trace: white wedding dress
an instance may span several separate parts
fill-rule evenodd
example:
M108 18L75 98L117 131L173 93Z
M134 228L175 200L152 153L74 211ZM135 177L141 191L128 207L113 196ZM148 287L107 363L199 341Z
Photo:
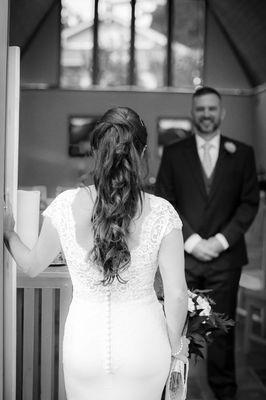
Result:
M93 238L90 221L93 205L93 197L86 187L65 191L56 198L44 212L44 216L49 216L58 232L73 284L73 296L65 326L63 346L63 365L67 400L160 400L170 370L171 351L167 333L165 317L161 305L158 301L154 289L154 279L158 264L158 253L162 239L174 228L181 229L181 222L176 212L169 202L153 195L145 194L142 215L133 221L128 243L131 255L131 264L121 275L126 283L119 283L116 279L111 285L103 286L100 282L103 277L102 271L88 259L88 252L92 248Z

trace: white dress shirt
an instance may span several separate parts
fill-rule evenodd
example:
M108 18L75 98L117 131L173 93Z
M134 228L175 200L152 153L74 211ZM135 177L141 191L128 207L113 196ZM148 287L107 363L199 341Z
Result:
M219 153L220 141L220 134L215 135L212 139L208 141L211 146L209 151L212 163L212 169L214 169L218 158ZM190 236L185 242L184 246L186 253L192 253L194 248L202 239L199 234L195 233ZM199 157L202 163L203 159L203 155L204 151L203 145L207 142L199 135L195 134L196 144ZM219 240L225 251L229 247L229 243L223 234L218 233L214 236Z
M218 134L210 140L208 142L210 146L211 146L209 151L212 163L212 168L213 170L215 166L218 158L219 153L220 141L220 134ZM202 163L203 161L203 157L204 149L203 147L206 142L202 137L196 134L195 136L198 154L201 161Z

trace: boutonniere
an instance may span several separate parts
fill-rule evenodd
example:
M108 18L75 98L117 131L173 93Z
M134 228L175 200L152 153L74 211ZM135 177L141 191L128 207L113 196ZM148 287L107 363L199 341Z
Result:
M228 153L232 154L236 152L237 148L235 144L232 142L227 141L227 142L224 143L224 147Z

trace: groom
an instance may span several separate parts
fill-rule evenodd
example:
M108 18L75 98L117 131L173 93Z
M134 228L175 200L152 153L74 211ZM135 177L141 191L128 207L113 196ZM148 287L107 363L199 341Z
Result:
M192 116L194 135L175 144L165 148L157 180L156 194L165 198L171 202L178 212L183 222L183 233L185 242L186 272L188 286L193 289L212 289L211 296L215 302L215 311L224 313L234 320L237 302L237 293L241 271L241 267L247 263L247 256L244 235L256 215L259 198L253 149L245 144L221 135L220 129L225 113L222 103L221 95L215 89L208 87L202 87L193 94L192 105ZM234 328L228 334L217 336L208 349L207 364L208 377L209 383L218 400L229 400L236 399L237 386L236 382L234 349L235 335Z

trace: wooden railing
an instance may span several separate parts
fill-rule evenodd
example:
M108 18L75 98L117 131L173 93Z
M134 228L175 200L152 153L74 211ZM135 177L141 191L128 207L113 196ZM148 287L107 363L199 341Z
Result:
M50 267L35 278L31 278L22 273L18 273L17 282L17 392L16 396L17 400L66 400L62 367L62 345L64 326L72 294L72 286L66 267Z

